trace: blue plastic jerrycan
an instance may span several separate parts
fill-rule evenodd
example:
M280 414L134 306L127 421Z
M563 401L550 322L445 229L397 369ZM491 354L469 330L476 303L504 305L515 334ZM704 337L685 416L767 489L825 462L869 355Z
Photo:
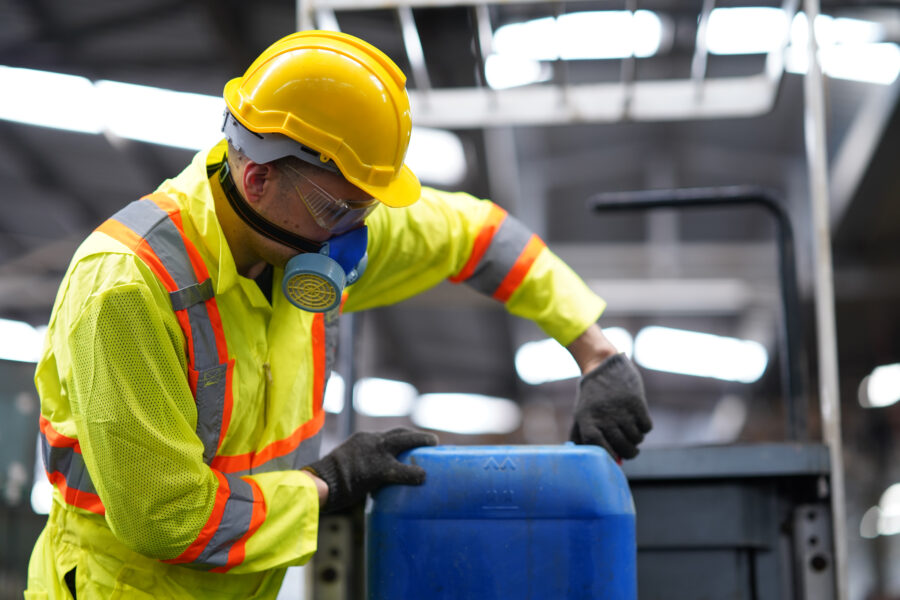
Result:
M637 594L635 522L634 504L624 474L606 452L598 447L567 445L559 446L444 446L416 449L400 456L401 461L423 467L427 475L424 486L389 486L375 494L366 514L366 569L367 595L370 600L466 599L489 600L545 600L578 599L636 600Z

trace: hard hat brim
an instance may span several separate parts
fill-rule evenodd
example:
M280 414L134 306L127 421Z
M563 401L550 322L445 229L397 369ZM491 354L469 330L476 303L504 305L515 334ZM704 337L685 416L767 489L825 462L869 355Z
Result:
M408 166L404 164L397 176L386 186L372 186L347 178L352 183L385 205L397 208L411 205L419 199L421 194L421 185L417 177Z

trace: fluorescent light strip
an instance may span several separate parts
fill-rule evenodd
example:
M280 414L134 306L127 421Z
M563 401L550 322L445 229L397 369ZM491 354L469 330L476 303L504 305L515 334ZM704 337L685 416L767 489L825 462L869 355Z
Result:
M896 483L892 485L883 493L879 503L880 515L878 527L878 531L880 535L893 535L900 534L900 483Z
M490 54L485 61L485 75L488 85L493 89L506 89L549 80L552 74L552 70L549 64L534 59L506 54Z
M414 386L406 382L379 378L363 378L354 385L354 406L359 413L367 416L378 417L399 417L411 415L415 401L418 396L418 391Z
M778 50L783 43L788 22L786 14L782 9L766 7L736 7L734 8L716 8L710 12L706 38L707 48L711 54L764 54Z
M528 342L519 347L515 356L515 365L518 376L525 382L532 385L581 377L581 371L576 362L567 349L553 339ZM603 328L603 332L612 344L620 351L630 356L633 348L633 340L631 334L625 329L618 327Z
M878 22L818 15L815 26L824 73L833 78L888 85L895 81L900 73L900 47L893 43L884 43L885 27ZM780 9L768 7L716 8L711 12L706 40L710 54L728 55L763 54L780 51L788 25L786 14ZM804 74L808 67L807 45L808 25L805 13L797 13L790 24L790 43L786 55L786 68L788 72Z
M860 528L861 537L869 539L880 536L888 536L900 534L900 483L894 483L882 495L879 504L870 508L861 519Z
M638 10L633 13L629 11L585 11L565 14L558 17L546 17L502 26L495 31L492 42L495 52L485 59L485 73L488 85L494 89L504 89L546 81L551 78L552 70L547 62L559 60L618 59L630 57L648 57L658 53L662 40L663 26L659 16L650 11Z
M120 137L134 140L189 149L198 149L213 145L223 137L220 129L225 106L223 98L110 81L98 81L95 85L107 131Z
M768 363L768 355L764 347L757 342L691 331L652 326L641 330L636 337L634 349L636 362L647 369L746 383L757 381L765 371Z
M890 406L900 401L900 363L876 367L871 374L864 378L860 386L859 395L860 405L869 408L878 408Z
M100 133L104 127L97 106L98 101L96 91L92 83L84 77L27 69L0 66L0 88L3 92L0 102L0 118L34 125L94 134Z
M418 398L412 414L412 420L417 426L430 429L465 434L505 434L513 432L520 426L522 419L521 409L511 400L474 394L437 393L423 395Z
M190 93L105 80L94 83L84 77L27 69L0 66L0 89L4 90L0 104L0 119L29 124L91 134L107 132L117 137L198 151L211 145L223 138L220 130L225 103L221 97ZM439 185L456 185L464 179L467 168L465 153L459 137L448 131L414 127L407 159L411 169L424 181Z
M548 17L502 26L494 33L493 46L497 54L535 60L551 61L555 60L612 59L635 56L646 57L654 55L660 47L662 36L662 23L655 13L643 10L633 12L627 11L587 11L564 14L557 18Z

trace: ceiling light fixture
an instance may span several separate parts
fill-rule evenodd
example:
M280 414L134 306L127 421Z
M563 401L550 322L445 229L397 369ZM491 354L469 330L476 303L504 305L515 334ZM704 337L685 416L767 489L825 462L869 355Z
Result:
M880 536L888 536L900 534L900 483L895 483L885 490L880 499L879 504L870 508L861 519L860 528L860 535L864 538L874 538Z
M707 50L712 54L726 55L743 54L765 54L780 49L784 43L788 25L787 15L782 9L768 7L714 8L709 15L706 37Z
M900 363L876 367L871 374L865 377L860 384L858 396L860 404L867 408L879 408L892 405L900 401Z
M758 342L692 331L652 326L641 330L635 338L634 349L636 362L645 368L674 373L748 383L756 382L765 371L768 363L768 355L763 345Z
M653 56L659 51L663 36L663 24L658 15L649 10L632 11L585 11L565 14L558 17L547 17L501 26L494 32L492 44L495 53L485 59L485 72L488 85L494 89L504 89L550 80L553 70L547 62L559 60L595 60Z
M587 11L565 14L556 18L548 17L501 26L494 32L493 47L497 54L546 61L563 60L618 59L630 57L648 57L654 55L660 47L662 38L662 23L658 15L650 11L639 10L634 12L626 11Z
M507 434L516 430L522 422L522 411L512 400L475 394L451 393L432 393L422 395L417 399L412 414L412 420L417 426L429 429L464 434Z
M488 84L492 89L506 89L546 81L552 77L552 70L549 64L530 58L504 54L491 54L485 60L485 77Z
M102 132L103 126L97 106L96 92L91 81L83 77L37 70L0 66L0 89L4 90L0 104L0 119L72 131L96 134Z
M415 401L418 396L418 391L414 386L406 382L380 378L362 378L354 385L354 406L359 413L367 416L378 417L401 417L410 415Z
M575 360L566 348L553 339L546 339L537 341L526 342L519 347L515 356L515 365L518 376L525 382L531 385L535 385L580 377L582 373ZM633 340L631 334L626 330L620 327L603 328L604 334L619 351L631 357L633 346Z
M820 15L816 18L815 29L824 73L830 77L886 85L892 83L900 74L900 46L894 43L885 43L885 27L877 22L846 18L835 18L828 15ZM762 54L781 51L788 31L787 14L780 9L768 7L715 8L710 14L706 38L708 50L711 54L726 55ZM796 14L790 24L789 45L786 50L785 63L787 72L802 74L808 69L808 26L806 15L802 12Z

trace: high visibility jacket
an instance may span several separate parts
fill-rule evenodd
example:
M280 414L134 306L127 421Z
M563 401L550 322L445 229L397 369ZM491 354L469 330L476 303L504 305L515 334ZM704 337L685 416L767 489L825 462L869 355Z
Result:
M307 313L291 305L279 291L268 301L256 282L239 275L214 211L223 194L209 168L224 159L225 142L197 155L189 167L150 196L130 204L93 232L78 249L64 278L52 312L45 352L36 370L35 383L41 399L40 437L47 474L54 486L54 499L47 525L34 550L29 568L27 598L66 597L66 577L74 568L78 598L149 597L272 598L277 594L286 567L305 563L315 551L319 504L313 483L297 469L317 458L324 415L322 401L335 350L337 315ZM510 312L532 320L562 344L568 344L598 318L605 305L543 242L497 205L468 196L423 188L421 201L407 208L379 207L369 218L368 267L363 277L346 291L344 312L399 302L448 278L468 285L503 302ZM276 268L273 276L278 290L283 270Z

